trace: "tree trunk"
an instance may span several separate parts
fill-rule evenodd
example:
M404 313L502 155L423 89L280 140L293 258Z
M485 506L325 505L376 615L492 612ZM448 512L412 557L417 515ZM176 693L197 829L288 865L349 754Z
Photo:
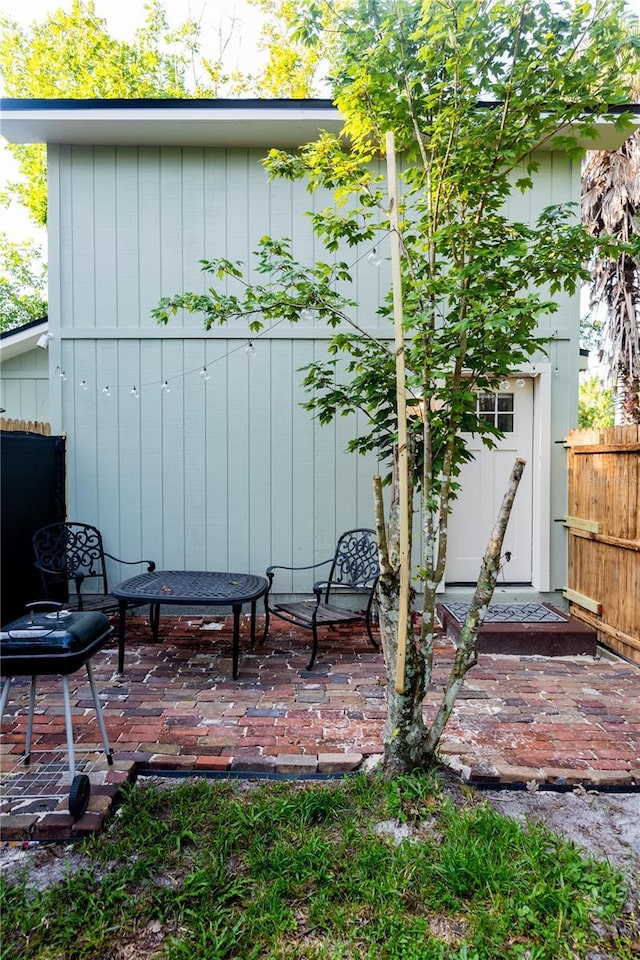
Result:
M461 631L454 661L435 719L428 729L424 723L423 706L426 690L427 661L423 652L426 647L415 638L411 617L407 619L406 658L404 692L398 693L395 684L398 647L400 580L397 558L398 520L397 502L393 493L388 525L385 525L380 478L375 478L376 519L380 546L381 574L379 585L380 630L387 674L387 715L383 733L385 771L392 775L430 766L433 762L438 744L452 711L466 673L477 660L476 645L479 632L496 585L503 541L518 485L525 465L525 460L516 459L504 498L486 550L470 609ZM435 620L436 593L431 591L428 608L422 613L432 624Z
M385 524L381 477L374 477L374 495L381 573L378 588L378 601L381 639L386 668L387 712L383 733L385 771L392 775L422 766L422 746L426 733L423 716L425 664L423 655L415 641L411 612L413 591L407 595L405 616L401 618L400 561L400 512L397 491L397 459L395 456L388 523ZM398 645L398 631L403 620L406 624L406 641L404 655L404 684L401 694L397 689ZM411 449L409 476L413 475ZM413 490L410 489L409 503L413 502Z
M630 374L620 374L617 379L614 392L615 425L631 425L640 424L640 379Z

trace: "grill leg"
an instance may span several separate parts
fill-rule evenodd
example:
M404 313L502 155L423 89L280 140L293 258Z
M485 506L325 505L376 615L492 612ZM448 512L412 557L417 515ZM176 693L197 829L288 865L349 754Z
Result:
M8 700L12 679L13 677L7 676L4 681L2 688L2 692L0 696L0 722L2 721Z
M91 663L87 661L86 666L97 718L107 759L108 764L113 764L112 751L109 742L97 690L94 679Z
M62 677L64 704L65 724L70 777L72 783L75 776L75 758L72 723L71 712L68 676L64 675Z
M27 729L24 760L26 765L30 765L30 760L33 726L33 721L35 709L37 676L31 676Z

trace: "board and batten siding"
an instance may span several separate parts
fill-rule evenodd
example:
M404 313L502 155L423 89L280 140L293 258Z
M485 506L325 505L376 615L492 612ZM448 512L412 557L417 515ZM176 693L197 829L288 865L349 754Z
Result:
M557 292L552 295L542 290L541 296L557 303L557 311L541 317L539 330L550 339L545 353L538 358L537 367L541 371L534 384L533 458L525 469L538 472L533 485L532 507L534 532L532 561L535 587L543 591L560 591L566 581L567 561L567 540L565 532L556 520L566 512L567 496L566 460L563 443L568 431L577 425L578 407L580 304L579 294ZM580 215L581 179L580 161L571 160L559 152L542 152L535 155L540 167L534 175L535 189L524 194L515 189L507 202L507 214L515 220L534 223L547 206L572 202L577 220ZM508 578L508 567L504 574Z
M45 350L36 348L2 362L0 369L0 405L3 409L3 416L10 419L45 422L49 421L50 380L49 369L49 359Z
M358 425L350 416L323 428L304 410L301 367L324 356L332 331L312 320L274 324L258 338L241 319L207 332L200 316L179 315L163 328L150 315L161 296L206 288L198 260L222 256L250 264L260 236L291 237L295 257L310 264L326 255L315 239L304 211L326 207L331 197L320 192L311 196L302 182L270 181L260 162L266 149L84 146L49 145L50 302L51 425L68 436L68 516L97 524L103 531L110 551L123 557L153 557L161 568L223 569L261 573L269 563L304 564L330 556L339 532L354 526L373 526L371 478L378 468L375 458L352 455L345 450ZM547 368L545 418L533 421L535 457L546 458L533 489L534 522L543 524L533 564L546 569L544 590L561 586L565 577L563 532L550 519L565 512L565 465L554 445L577 420L578 301L562 295L558 313L543 322L553 341L548 357L538 358ZM510 199L508 213L529 222L549 203L577 199L579 173L563 156L542 154L535 192ZM390 325L376 314L389 282L388 263L377 270L366 262L366 251L346 251L341 258L356 265L350 295L358 304L354 318L362 328L393 340ZM308 572L284 582L282 591L305 592L311 580ZM57 368L67 370L67 382L52 375ZM380 243L382 257L388 256L388 239ZM247 356L248 339L252 339L256 355ZM112 573L117 578L129 574L125 567Z
M51 383L58 396L54 419L68 435L68 516L95 523L103 531L109 551L125 558L152 557L161 568L220 569L260 573L272 562L301 565L332 556L338 534L353 526L373 526L372 477L378 468L375 458L348 454L346 445L357 429L355 418L342 418L323 428L299 404L305 399L300 368L324 356L331 331L311 320L292 327L282 322L256 337L241 320L206 333L202 317L178 315L167 327L157 325L149 314L162 295L205 288L198 260L222 256L248 263L261 235L291 236L297 255L311 263L322 252L316 249L307 218L299 214L315 202L301 184L270 183L259 162L265 151L207 149L78 147L49 147L51 224L58 224L58 232L49 238L57 274L51 289L52 360L74 371L65 383ZM365 263L356 282L362 325L376 328L380 273ZM306 592L313 576L308 572L280 580L283 592ZM123 567L112 572L116 578L130 575ZM250 338L256 354L246 352Z

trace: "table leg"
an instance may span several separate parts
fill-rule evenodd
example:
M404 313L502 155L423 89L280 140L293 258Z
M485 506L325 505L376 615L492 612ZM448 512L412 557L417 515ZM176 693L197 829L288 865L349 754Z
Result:
M125 623L127 604L126 600L119 600L119 642L118 665L118 671L121 675L124 671L124 661L125 639Z
M233 614L233 635L232 658L232 670L233 680L237 679L238 671L239 648L240 638L240 622L241 604L235 604L232 606Z
M160 604L150 604L150 623L152 634L152 639L154 643L158 642L159 623L160 613Z
M250 645L252 649L255 647L255 643L256 613L256 601L254 600L251 604L251 618Z

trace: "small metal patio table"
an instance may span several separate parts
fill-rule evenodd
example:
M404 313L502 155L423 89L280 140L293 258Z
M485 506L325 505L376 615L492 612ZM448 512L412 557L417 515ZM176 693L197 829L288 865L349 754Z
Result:
M127 605L132 601L142 604L150 603L150 620L153 639L157 642L160 611L160 606L165 604L199 606L231 606L233 613L233 678L237 680L240 631L240 615L243 604L251 603L251 646L255 642L256 603L266 592L268 585L266 578L242 573L193 571L155 571L133 577L117 585L110 593L119 600L119 654L118 669L121 674L124 668L125 620Z

